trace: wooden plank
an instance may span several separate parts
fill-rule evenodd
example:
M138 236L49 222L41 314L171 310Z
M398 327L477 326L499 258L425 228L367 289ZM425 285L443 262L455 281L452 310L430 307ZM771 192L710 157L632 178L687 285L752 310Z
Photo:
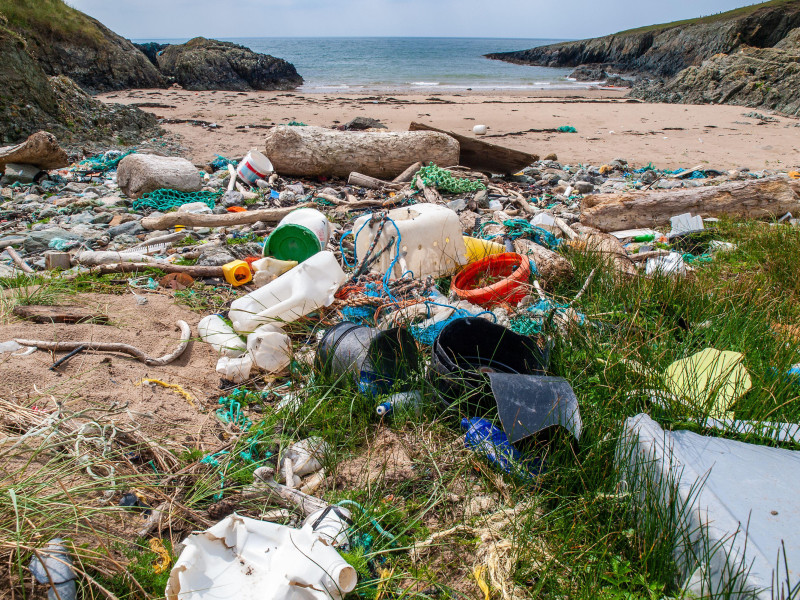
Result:
M49 306L27 305L19 305L14 308L13 312L18 317L38 323L92 323L105 324L109 323L109 319L108 315L101 314L76 306Z
M470 137L443 130L418 122L412 122L408 130L413 131L432 131L446 134L457 140L460 145L460 155L459 164L484 172L503 174L513 174L537 161L539 156L475 139ZM450 165L438 165L444 167Z

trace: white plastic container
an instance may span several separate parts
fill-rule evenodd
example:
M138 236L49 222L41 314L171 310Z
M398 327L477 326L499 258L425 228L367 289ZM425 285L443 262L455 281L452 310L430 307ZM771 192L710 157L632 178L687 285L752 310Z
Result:
M320 470L323 466L322 461L328 449L327 445L323 439L319 437L311 437L292 444L283 454L280 461L280 468L283 469L284 461L291 460L293 466L292 470L294 474L302 477Z
M373 252L374 256L395 240L391 249L383 252L373 265L372 270L385 274L398 253L397 244L398 232L400 237L399 257L392 270L391 277L398 278L410 271L415 278L436 277L450 274L466 263L466 248L463 240L461 223L457 214L449 208L427 203L422 203L389 211L388 216L394 223L387 221ZM356 220L353 229L355 237L356 257L359 262L363 259L378 230L379 222L369 223L373 215L367 214Z
M239 164L236 172L241 179L251 184L255 184L257 179L267 179L274 170L273 165L265 155L254 149L248 152Z
M261 325L269 323L278 324L295 320L333 302L335 293L347 278L332 252L324 251L313 256L268 284L233 302L229 314L234 330L240 333L251 333Z
M349 546L349 540L347 536L347 531L352 522L352 515L348 509L338 506L330 506L328 508L311 513L304 521L303 528L305 529L310 527L316 537L325 543L331 545L336 548L345 548Z
M264 246L264 256L272 256L281 260L302 262L311 256L325 249L331 233L331 225L324 214L314 208L301 208L291 212L282 219L267 240Z
M216 368L216 372L225 379L236 383L240 383L248 379L253 365L253 361L249 354L244 354L243 356L234 358L224 356L219 359Z
M277 325L267 324L259 327L247 337L247 349L255 366L265 371L272 373L280 372L289 365L291 358L291 344L290 339Z
M204 317L198 324L198 329L201 339L212 346L216 352L227 357L240 357L247 351L247 345L219 315L215 314Z

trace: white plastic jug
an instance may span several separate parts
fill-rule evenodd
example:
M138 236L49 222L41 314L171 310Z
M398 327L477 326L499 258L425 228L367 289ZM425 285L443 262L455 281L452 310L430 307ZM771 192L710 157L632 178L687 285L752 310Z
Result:
M392 262L398 254L397 239L399 234L399 257L393 268L391 277L398 278L410 271L414 277L420 279L429 276L437 277L450 274L466 263L466 249L462 235L462 228L458 215L449 208L427 203L422 203L389 211L388 216L392 221L386 221L372 255L376 255L395 239L392 247L381 255L371 268L383 274L388 271ZM379 222L369 223L373 215L367 214L356 220L353 229L355 237L356 257L359 262L363 259L379 228Z
M291 212L283 218L268 238L264 246L264 256L272 256L281 260L302 262L318 252L326 248L330 236L331 226L325 215L316 209L310 208L300 208Z
M293 211L288 214L279 222L278 227L285 225L299 225L305 227L313 232L319 240L323 250L326 246L330 237L330 223L324 214L316 209L304 207Z
M289 365L291 358L291 340L277 325L267 324L260 326L247 337L247 349L255 366L267 372L274 373L281 371Z
M240 333L251 333L261 324L291 322L324 306L328 306L333 302L335 293L347 278L332 252L326 251L316 254L268 284L233 302L229 314L234 330Z
M214 350L224 356L231 357L240 357L246 352L247 348L246 344L220 316L216 314L204 317L198 324L198 329L201 339L212 346Z
M219 375L225 379L236 383L240 383L248 379L253 365L253 361L249 354L244 354L243 356L234 358L222 356L217 362L216 371Z

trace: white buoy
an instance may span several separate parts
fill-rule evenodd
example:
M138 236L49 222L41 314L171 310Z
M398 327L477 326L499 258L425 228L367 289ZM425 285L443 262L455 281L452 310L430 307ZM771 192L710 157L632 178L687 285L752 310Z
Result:
M488 129L486 125L478 124L480 125L475 125L473 128L473 133L477 135L484 135L487 133L487 129Z

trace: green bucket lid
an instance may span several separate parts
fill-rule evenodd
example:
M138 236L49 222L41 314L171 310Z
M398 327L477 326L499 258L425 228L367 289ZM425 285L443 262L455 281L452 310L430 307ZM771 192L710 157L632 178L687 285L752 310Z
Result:
M272 232L264 246L264 255L274 257L280 260L291 260L302 262L320 251L320 242L316 235L308 228L298 224L286 224L278 227Z

